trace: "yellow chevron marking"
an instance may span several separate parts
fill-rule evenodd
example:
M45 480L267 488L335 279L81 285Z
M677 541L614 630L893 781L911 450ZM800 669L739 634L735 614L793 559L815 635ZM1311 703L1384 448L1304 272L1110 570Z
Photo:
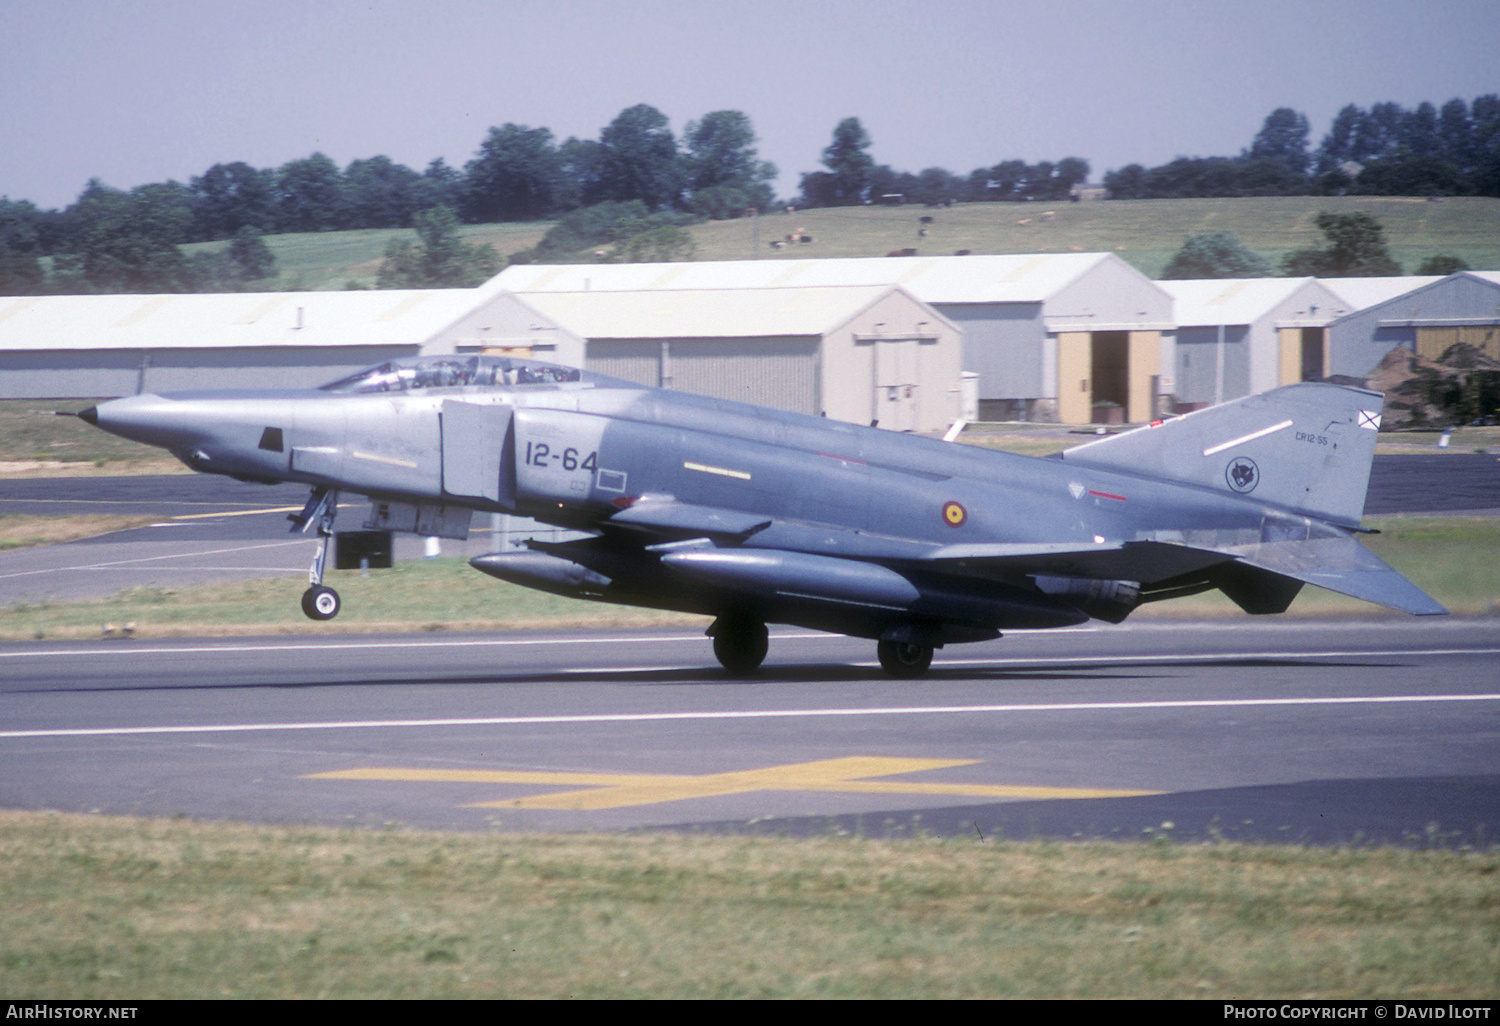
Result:
M527 771L457 770L371 767L307 775L306 779L447 783L483 783L569 787L569 791L476 803L467 807L569 810L601 810L761 791L805 791L875 794L935 795L974 798L1034 799L1074 799L1142 796L1160 793L1155 791L874 780L869 779L977 764L977 760L925 759L855 756L704 775L673 775Z

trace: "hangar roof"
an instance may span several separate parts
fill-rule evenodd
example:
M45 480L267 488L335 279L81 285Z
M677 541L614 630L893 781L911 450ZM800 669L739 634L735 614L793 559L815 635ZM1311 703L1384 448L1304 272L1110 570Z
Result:
M1042 254L716 261L647 264L517 265L505 269L482 289L505 289L528 296L543 292L634 291L678 289L754 289L796 287L899 285L925 303L994 303L1043 301L1097 267L1111 260L1129 267L1111 253Z
M1442 276L1398 276L1394 277L1370 277L1326 278L1318 279L1330 290L1350 304L1351 310L1356 312L1386 301L1442 279Z
M660 338L822 336L842 326L893 290L892 285L772 289L773 298L764 289L671 289L655 291L551 291L524 294L525 303L564 328L584 338Z
M1301 291L1309 289L1312 302L1323 306L1309 311L1309 320L1330 321L1349 312L1351 307L1316 278L1284 278L1164 280L1157 283L1173 297L1177 325L1186 326L1252 324Z
M475 308L481 300L474 289L208 294L55 296L0 298L0 350L225 348L230 347L329 347L422 344Z

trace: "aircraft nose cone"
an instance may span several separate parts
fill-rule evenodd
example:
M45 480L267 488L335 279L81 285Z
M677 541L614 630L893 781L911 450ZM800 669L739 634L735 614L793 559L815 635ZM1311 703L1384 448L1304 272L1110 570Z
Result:
M147 393L104 402L79 413L81 418L108 432L140 442L170 448L180 445L196 436L198 432L190 416L184 416L183 405L156 394Z

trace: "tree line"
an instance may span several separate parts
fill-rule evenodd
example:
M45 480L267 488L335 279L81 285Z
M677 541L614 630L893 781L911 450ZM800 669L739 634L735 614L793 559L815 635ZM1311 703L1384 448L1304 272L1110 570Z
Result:
M275 270L262 237L269 234L416 227L424 250L439 242L440 264L452 271L452 225L438 209L467 224L535 220L589 208L636 204L620 222L658 233L655 244L631 247L632 252L655 252L662 247L659 229L700 218L727 218L774 205L775 166L758 158L751 119L740 111L716 111L688 124L679 141L658 109L642 103L622 111L593 141L570 138L558 144L549 129L510 124L490 128L472 160L459 170L436 158L421 174L384 156L356 160L343 169L321 152L268 170L240 162L217 164L185 184L171 180L122 191L92 179L75 202L63 210L41 210L28 201L0 198L0 294L212 291L253 286ZM423 258L412 251L393 255L398 265L385 279L408 283L419 279ZM224 249L185 257L178 246L207 241L230 241ZM667 224L654 223L664 211L679 214Z
M1351 104L1340 110L1319 145L1312 147L1307 116L1289 108L1278 108L1268 116L1249 147L1236 157L1181 157L1152 169L1135 163L1105 174L1104 184L1114 199L1195 198L1284 195L1500 196L1500 95L1486 94L1468 103L1456 97L1439 108L1426 101L1409 110L1396 103L1377 103L1367 110Z
M1090 165L1079 156L1031 163L1013 158L960 175L938 166L910 173L875 162L871 138L857 117L840 120L821 156L821 169L801 175L798 196L778 201L771 186L778 170L758 157L752 121L742 111L718 110L688 124L679 140L658 109L641 103L623 110L594 140L556 140L549 129L510 124L490 128L471 160L460 170L436 158L420 173L383 156L355 160L343 169L321 152L266 170L241 162L215 164L200 176L119 191L96 179L64 210L41 210L28 201L0 198L0 294L219 291L265 286L276 270L264 234L416 227L421 248L393 243L380 282L391 287L468 283L499 260L456 243L456 224L559 219L559 226L521 260L681 258L692 250L683 225L703 218L726 219L785 203L814 208L888 202L1053 201L1067 198L1089 178ZM1154 169L1132 164L1103 176L1112 199L1317 194L1500 195L1500 96L1407 109L1393 103L1344 107L1317 148L1310 147L1308 119L1287 107L1271 112L1248 148L1236 157L1182 157ZM224 248L185 256L180 245L224 241Z

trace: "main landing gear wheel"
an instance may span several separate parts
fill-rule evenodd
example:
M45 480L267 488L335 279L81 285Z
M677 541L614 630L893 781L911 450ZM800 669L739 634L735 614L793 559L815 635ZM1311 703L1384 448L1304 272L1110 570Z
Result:
M302 609L306 616L314 620L330 620L337 615L341 607L341 599L334 589L324 586L318 585L309 588L303 595L301 601Z
M753 674L762 663L768 651L768 629L762 621L752 616L732 616L726 615L719 618L712 627L714 652L724 669L734 676Z
M892 677L904 679L920 678L926 674L932 662L934 651L933 647L910 643L887 641L879 641L877 648L877 652L880 663L885 672Z

